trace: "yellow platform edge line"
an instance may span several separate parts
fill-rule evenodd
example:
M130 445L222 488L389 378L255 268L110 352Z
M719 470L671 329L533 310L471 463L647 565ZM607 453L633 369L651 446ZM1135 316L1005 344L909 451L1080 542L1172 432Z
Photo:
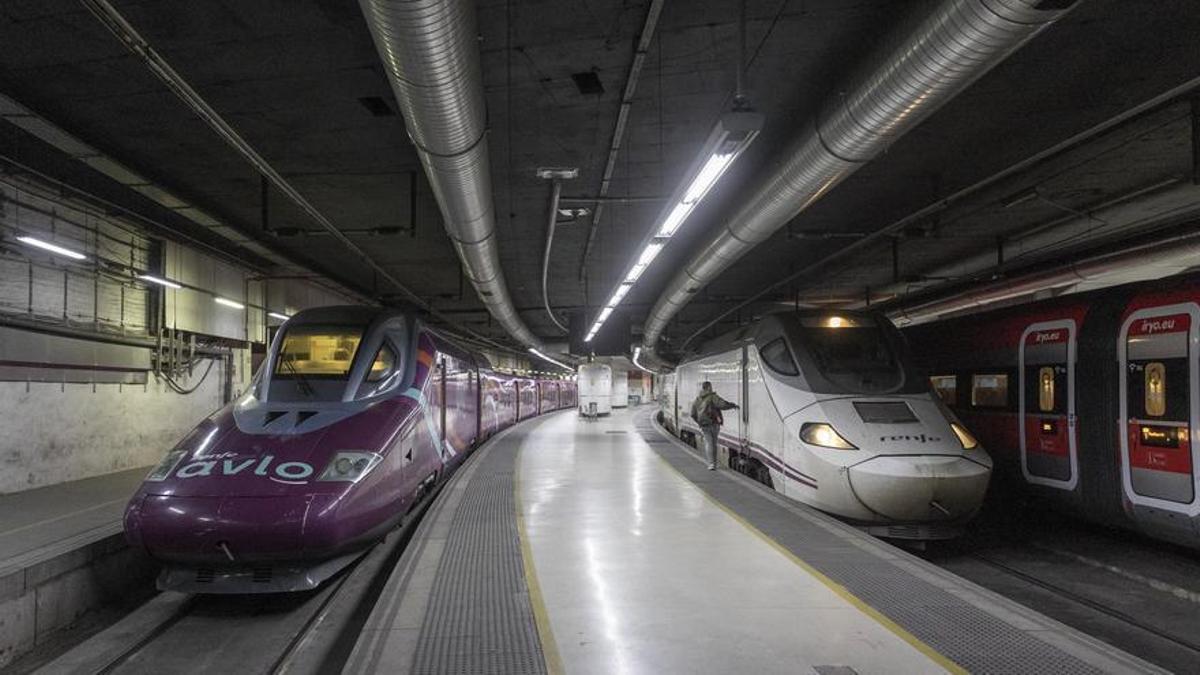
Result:
M790 560L837 595L947 671L956 675L966 675L969 671L942 654L883 614L839 583L835 581L813 567L790 550L765 533L693 482L658 453L648 448L665 466L679 478L691 485L709 501L765 543Z
M523 513L523 505L521 495L520 473L521 445L518 449L514 462L514 499L524 574L531 604L547 670L552 675L562 675L565 671L553 632L548 613L538 579L531 546Z

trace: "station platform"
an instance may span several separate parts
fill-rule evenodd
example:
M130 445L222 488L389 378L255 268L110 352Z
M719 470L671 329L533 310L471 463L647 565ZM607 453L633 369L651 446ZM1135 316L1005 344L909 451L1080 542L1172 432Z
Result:
M152 467L138 467L114 473L6 495L0 495L0 569L4 569L31 555L83 545L121 532L124 508L132 494Z
M87 612L152 578L153 564L126 546L123 535L122 518L126 503L151 467L140 467L111 474L0 496L0 668Z
M692 450L653 425L649 407L587 422L571 411L548 415L511 428L483 446L452 479L424 519L384 587L346 666L345 672L490 673L690 673L773 672L849 675L854 673L1013 672L1099 673L1162 672L1153 666L959 578L823 514L786 499L731 471L708 472Z

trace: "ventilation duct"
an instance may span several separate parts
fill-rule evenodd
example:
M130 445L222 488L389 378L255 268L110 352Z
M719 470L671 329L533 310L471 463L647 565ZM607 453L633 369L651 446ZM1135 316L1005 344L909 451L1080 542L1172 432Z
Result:
M412 141L417 150L440 209L447 230L472 285L492 316L519 342L536 348L541 343L518 316L505 283L497 249L489 157L486 135L486 116L475 13L471 0L360 0L360 4Z
M675 275L648 315L644 331L644 344L652 350L670 320L701 288L874 157L1067 11L1072 2L1037 0L945 0L910 33L897 42L848 86L837 89L845 93L826 102L811 129L798 138L778 163L776 172L756 182L760 187Z

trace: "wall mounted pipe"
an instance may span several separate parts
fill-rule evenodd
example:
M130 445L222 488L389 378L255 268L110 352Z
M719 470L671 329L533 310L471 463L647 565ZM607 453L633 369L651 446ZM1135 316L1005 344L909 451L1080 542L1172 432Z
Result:
M569 329L561 323L554 313L550 305L548 297L548 277L549 265L556 226L562 185L560 180L554 179L552 185L547 226L546 241L543 256L541 274L541 284L542 300L546 313L556 327L565 333L569 333Z
M417 150L450 236L466 275L490 313L514 339L527 346L538 347L541 343L520 318L507 289L498 254L488 148L485 104L474 7L470 0L360 0L360 4L410 137Z
M643 341L648 350L653 348L669 322L692 298L696 292L718 277L723 271L854 172L1070 9L1070 3L1035 0L945 0L911 32L902 37L847 86L838 90L846 93L826 102L813 125L792 144L772 174L756 182L760 187L705 243L671 280L646 319Z
M1200 234L1191 233L1156 240L1115 252L1064 265L1059 265L1042 272L993 283L967 293L887 311L888 315L903 326L933 320L940 316L971 309L982 309L994 303L1046 290L1101 280L1106 276L1126 271L1131 267L1155 267L1155 277L1175 274L1195 266L1200 257Z
M1003 252L1003 260L1008 263L1032 257L1043 259L1051 254L1088 243L1100 237L1108 238L1164 222L1194 216L1200 209L1200 188L1179 178L1158 184L1161 189L1136 199L1090 209L1085 214L1058 219L1030 231L1005 239L998 244ZM997 270L997 253L993 250L955 258L923 272L922 276L931 279L960 280ZM895 283L872 288L872 294L901 297L913 290L910 283ZM849 306L861 306L865 303L859 300Z

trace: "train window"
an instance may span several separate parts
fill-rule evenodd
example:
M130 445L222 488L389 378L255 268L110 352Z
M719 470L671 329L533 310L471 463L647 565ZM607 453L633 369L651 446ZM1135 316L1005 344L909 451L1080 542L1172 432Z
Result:
M955 406L957 403L957 377L954 375L930 376L930 382L933 389L947 406Z
M362 336L362 328L299 325L288 329L279 356L279 363L273 376L280 379L315 377L320 378L345 378L348 374Z
M1141 415L1146 417L1176 421L1187 421L1190 417L1189 358L1161 358L1154 361L1129 361L1130 372L1127 383L1130 408L1129 413L1132 418Z
M392 349L385 343L380 348L373 362L370 370L367 376L367 382L378 382L391 375L395 368L395 355Z
M1145 411L1148 416L1161 417L1166 413L1166 370L1164 364L1160 362L1152 362L1146 364L1144 371L1144 395Z
M772 370L783 375L794 376L799 374L798 368L783 338L777 338L759 349L760 356L766 365Z
M890 335L881 324L869 317L814 316L801 318L800 325L801 340L800 344L825 379L836 386L840 393L870 393L891 391L905 384L907 376L900 360L900 344L897 336ZM913 380L917 388L926 386L919 380Z
M1008 401L1008 375L1000 373L994 374L974 374L972 380L971 404L975 407L989 407L1000 408L1007 407Z
M1053 412L1055 408L1055 368L1052 366L1044 366L1039 369L1038 374L1038 407L1040 412Z

